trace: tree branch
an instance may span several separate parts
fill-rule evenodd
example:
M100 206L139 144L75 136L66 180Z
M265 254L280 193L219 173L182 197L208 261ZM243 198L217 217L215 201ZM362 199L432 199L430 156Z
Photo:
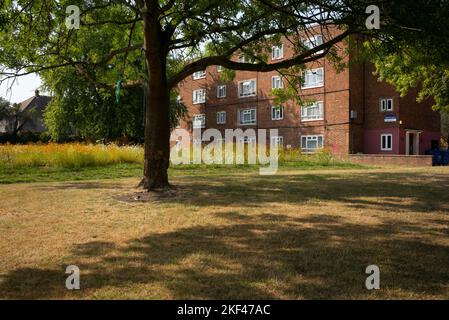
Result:
M168 80L168 86L173 89L177 84L187 77L195 72L203 70L207 67L213 65L219 65L231 70L251 71L260 72L268 72L280 69L285 69L296 65L303 64L317 60L325 56L329 51L331 47L340 42L350 35L351 31L346 31L323 44L296 56L282 61L270 64L266 63L260 63L256 64L248 63L241 63L229 60L229 55L214 56L202 58L187 65L179 72ZM324 51L321 53L317 52Z

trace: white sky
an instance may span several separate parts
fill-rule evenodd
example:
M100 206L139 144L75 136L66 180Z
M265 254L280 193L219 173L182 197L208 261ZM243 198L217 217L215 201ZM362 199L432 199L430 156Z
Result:
M9 83L5 82L0 86L0 96L5 99L13 103L19 103L35 95L35 90L41 86L41 79L36 75L33 74L17 78L15 82L10 91L9 89L13 80L9 80ZM41 89L41 93L44 94L46 93Z

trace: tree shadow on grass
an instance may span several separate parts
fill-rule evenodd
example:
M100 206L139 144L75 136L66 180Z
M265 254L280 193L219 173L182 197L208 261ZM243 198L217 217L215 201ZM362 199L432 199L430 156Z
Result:
M124 185L116 184L111 184L106 181L84 181L82 182L66 182L58 183L57 185L41 186L33 187L36 189L44 191L49 191L57 189L64 190L70 189L81 190L109 189L112 190L123 189L128 188Z
M447 298L449 294L449 247L444 244L448 234L440 225L448 222L440 215L448 212L447 193L449 186L449 177L442 175L392 173L312 174L303 175L263 177L252 175L232 175L211 179L207 177L177 177L181 192L161 202L197 205L201 207L228 207L229 211L216 214L228 224L213 226L195 226L165 233L154 233L118 246L114 243L104 242L79 243L73 246L66 265L52 269L18 268L0 276L0 298L73 298L91 296L103 290L113 290L116 297L127 297L127 292L138 290L140 298L160 298L157 287L174 299L271 299L284 298L295 299L423 297ZM297 217L271 212L249 215L242 208L263 207L270 203L298 205L315 201L341 204L342 208L373 209L386 215L375 224L354 224L341 217L325 214L324 209L321 214ZM381 268L381 292L369 292L364 288L365 268L373 263ZM81 269L81 292L68 292L65 288L65 266L76 263ZM424 218L431 223L409 223L388 214L402 212L409 214L436 213L434 219ZM84 188L84 184L71 184L73 188Z
M368 174L361 172L348 175L336 174L311 174L287 176L260 176L254 175L221 177L212 183L207 177L192 177L179 179L182 191L179 195L166 200L171 203L180 203L201 206L231 206L262 207L267 203L300 204L310 201L335 201L348 206L359 209L374 209L384 211L409 211L418 212L449 211L449 203L446 199L449 188L449 175L437 175L431 176L423 174L397 173L374 173Z
M159 298L158 293L141 287L160 288L174 299L307 299L376 298L395 297L395 292L400 292L409 297L421 296L447 298L449 278L449 251L447 246L428 242L419 238L405 237L409 233L420 234L430 232L416 225L386 221L380 224L366 225L353 224L333 216L315 215L298 219L282 215L262 215L246 216L234 211L219 214L233 224L216 226L196 226L165 233L153 234L133 240L119 247L107 242L92 242L74 245L68 264L77 264L81 270L81 292L68 292L65 288L65 266L52 270L33 268L17 269L0 277L0 297L13 299L74 298L101 293L102 289L115 291L115 297L126 298L129 291L140 290L139 298ZM364 287L366 277L365 268L373 263L381 268L381 291L369 292Z

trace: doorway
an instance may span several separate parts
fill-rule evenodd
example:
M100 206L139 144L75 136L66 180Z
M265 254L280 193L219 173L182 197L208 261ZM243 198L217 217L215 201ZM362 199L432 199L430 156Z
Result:
M405 146L406 150L406 155L419 155L420 145L420 143L419 143L421 131L413 130L407 130L406 133L406 144Z

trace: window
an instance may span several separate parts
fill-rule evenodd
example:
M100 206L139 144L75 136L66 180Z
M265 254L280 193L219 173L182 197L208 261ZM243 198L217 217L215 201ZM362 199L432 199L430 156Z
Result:
M283 88L283 82L281 77L279 76L273 76L272 79L272 89L278 89Z
M220 111L222 112L217 112L217 124L225 124L226 122L226 112L224 111Z
M238 93L240 98L252 96L255 96L256 94L256 80L248 80L246 81L242 81L238 83Z
M204 70L200 71L193 73L193 80L204 79L206 76L206 72L207 71Z
M205 128L205 114L198 114L193 116L193 128L196 129L201 128Z
M283 45L279 45L281 46L273 46L272 49L272 60L278 60L283 58Z
M389 111L393 111L393 99L391 98L380 99L380 107L382 112Z
M226 85L221 85L217 86L217 98L225 98L226 96Z
M223 71L223 67L221 66L217 66L217 72L222 72Z
M319 46L323 44L323 36L321 35L316 35L308 39L303 40L302 42L305 47L309 50ZM320 51L315 54L317 54L323 53L323 50Z
M283 107L281 106L272 106L272 120L282 120L283 118Z
M222 145L226 143L226 139L224 138L219 138L215 140L214 138L214 142L219 143L217 144Z
M381 137L381 150L384 151L392 151L392 144L393 138L392 134L382 134Z
M308 136L302 136L301 139L301 146L302 152L307 153L312 153L318 150L323 148L324 143L323 145L324 140L322 135L312 135Z
M256 124L256 109L243 109L239 111L239 123L242 125L251 125Z
M283 137L281 136L275 136L271 137L271 145L277 145L279 147L283 147Z
M255 144L257 141L256 137L252 136L246 136L242 138L241 139L240 137L238 141L241 143L248 144Z
M302 88L310 88L319 87L323 86L324 82L324 69L322 68L316 68L318 69L313 69L302 72L303 82Z
M246 55L244 54L243 54L239 55L239 57L238 62L243 63L254 63L254 60Z
M193 104L196 104L205 103L206 97L206 90L204 89L200 89L198 90L194 90L193 93Z
M313 104L301 107L301 120L304 121L310 121L323 120L324 116L324 106L323 102L315 102Z

